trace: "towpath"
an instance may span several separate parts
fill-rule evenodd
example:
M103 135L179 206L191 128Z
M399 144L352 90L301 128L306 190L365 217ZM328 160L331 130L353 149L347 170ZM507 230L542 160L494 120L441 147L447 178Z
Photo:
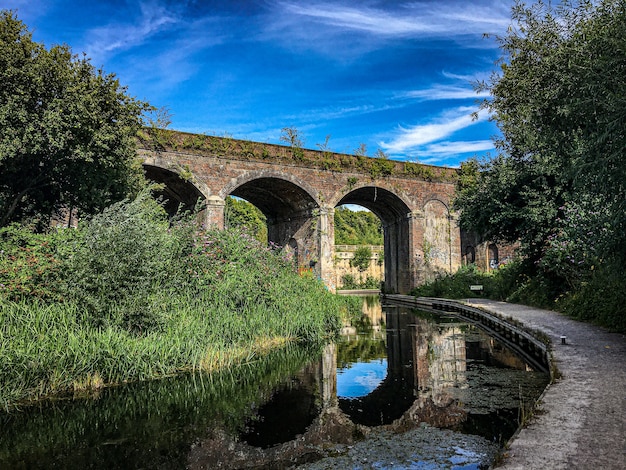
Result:
M601 328L575 321L555 312L513 304L482 299L471 299L470 303L501 315L521 321L529 328L539 330L548 335L552 341L552 355L561 377L548 387L541 399L538 411L529 424L514 437L498 469L535 470L582 469L589 470L626 469L626 335L607 332ZM566 337L563 345L561 336Z

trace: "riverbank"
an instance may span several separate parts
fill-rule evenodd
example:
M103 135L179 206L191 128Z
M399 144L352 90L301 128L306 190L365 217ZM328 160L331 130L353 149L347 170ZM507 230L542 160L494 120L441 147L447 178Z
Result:
M546 390L531 421L513 437L497 468L516 470L551 469L626 469L626 335L608 332L601 328L573 320L555 312L508 303L483 299L470 299L469 303L522 323L526 326L546 334L552 342L552 359L561 375ZM565 336L563 345L561 337Z
M292 260L285 253L262 244L245 234L232 230L199 231L193 220L169 221L164 211L147 192L135 199L114 205L77 229L61 229L42 234L31 232L29 228L13 226L0 229L0 408L11 409L16 405L54 395L90 394L106 386L161 378L190 371L213 372L234 367L291 343L321 343L337 335L343 319L352 309L360 315L360 306L330 293L314 276L296 274Z

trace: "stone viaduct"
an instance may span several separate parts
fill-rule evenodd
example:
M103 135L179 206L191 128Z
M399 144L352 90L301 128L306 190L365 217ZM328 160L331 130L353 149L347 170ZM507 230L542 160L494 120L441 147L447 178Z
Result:
M452 271L457 269L462 260L461 232L451 205L456 176L456 170L387 159L309 150L294 146L282 146L164 130L150 129L140 135L139 153L148 179L164 184L163 195L172 211L179 207L190 209L200 201L202 222L209 226L223 228L225 223L225 200L229 195L243 198L258 207L267 218L269 240L292 252L299 269L311 269L334 292L334 208L344 204L358 204L370 210L381 219L384 231L384 258L385 288L386 292L405 293L439 270Z

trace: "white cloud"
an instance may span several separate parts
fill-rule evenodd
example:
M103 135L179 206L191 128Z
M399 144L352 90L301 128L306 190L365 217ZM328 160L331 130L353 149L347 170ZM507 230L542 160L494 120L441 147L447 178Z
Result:
M85 47L87 54L97 62L118 51L127 50L142 44L152 37L160 32L170 29L180 21L175 12L163 5L153 2L141 2L140 7L140 16L136 19L132 19L127 23L113 23L87 31L87 43Z
M460 130L470 126L486 118L479 113L477 120L471 115L478 110L473 107L460 107L446 112L429 123L416 125L406 128L400 127L398 135L389 142L381 142L380 146L386 151L394 153L399 153L418 148L430 143L438 141L447 137Z
M490 140L479 140L477 141L449 141L441 142L429 145L425 148L425 153L433 155L449 155L453 154L455 155L476 152L482 152L494 149L494 143Z
M461 86L436 84L429 88L418 90L413 90L403 93L402 97L411 98L416 98L424 101L428 101L450 99L476 99L490 96L488 92L476 92L473 88Z
M444 2L434 1L404 4L393 10L346 3L332 2L313 2L304 4L288 1L277 3L283 14L304 17L340 30L358 31L387 37L396 36L409 36L413 37L428 36L463 36L469 34L481 34L485 32L504 32L509 24L509 6L511 2L494 1L479 4L464 2Z

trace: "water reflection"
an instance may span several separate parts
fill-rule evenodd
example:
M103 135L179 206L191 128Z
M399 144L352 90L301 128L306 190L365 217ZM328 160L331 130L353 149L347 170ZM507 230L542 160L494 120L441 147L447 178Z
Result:
M393 306L382 308L376 297L364 300L364 315L361 323L344 328L341 340L320 349L287 349L234 371L218 375L184 377L105 390L98 399L49 403L18 413L1 415L0 468L286 468L314 461L336 451L335 445L354 444L377 429L407 436L425 424L481 436L485 443L502 443L516 430L519 403L534 401L548 381L546 375L534 372L521 360L477 328L450 317L411 313ZM461 440L452 433L450 445L438 446L436 453L445 452L446 446L485 460L485 452L458 444ZM407 445L417 452L420 447L413 440Z

